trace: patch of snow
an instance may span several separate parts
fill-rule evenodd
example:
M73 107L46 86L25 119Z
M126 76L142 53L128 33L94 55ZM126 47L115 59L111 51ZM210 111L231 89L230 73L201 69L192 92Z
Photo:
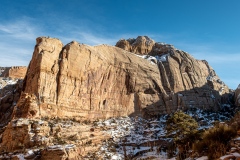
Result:
M48 149L51 150L64 150L63 146L61 145L54 145L52 146L48 146Z
M167 59L169 55L169 53L159 56L154 56L144 55L140 55L134 54L139 57L140 57L149 61L153 64L156 64L153 62L157 61L155 62L159 61L163 62L167 61Z
M219 160L223 160L231 158L233 155L227 155L220 157Z
M68 144L64 146L65 148L70 149L75 147L75 145L73 144Z
M156 57L158 61L163 61L161 62L167 61L167 56L168 58L169 54L165 54L161 56L156 56Z
M238 137L233 140L240 141L240 137Z
M206 79L209 81L213 81L213 77L212 76L208 76Z
M204 157L197 158L196 160L208 160L208 157L206 156L202 156Z
M8 82L7 80L7 84L12 85L17 83L17 82L13 80L9 80Z
M236 158L240 158L240 153L236 153L235 151L235 153L231 153L231 155L235 156Z
M17 157L19 160L25 160L24 155L22 154L18 154Z
M215 99L215 96L212 94L210 95L212 99Z

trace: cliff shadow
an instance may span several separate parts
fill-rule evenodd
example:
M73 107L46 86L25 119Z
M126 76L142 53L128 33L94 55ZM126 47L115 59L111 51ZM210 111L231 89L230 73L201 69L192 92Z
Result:
M7 125L11 118L13 111L13 110L17 103L21 93L22 85L22 80L16 80L9 78L0 77L1 81L1 85L3 86L3 80L5 84L4 87L1 87L0 92L0 128L2 128Z
M134 103L134 112L129 115L131 117L140 116L146 118L159 117L162 115L169 114L173 113L178 110L182 110L184 111L191 110L200 109L204 111L215 112L226 112L226 114L233 116L237 107L234 104L234 96L233 92L221 94L221 91L214 90L213 87L207 83L201 87L196 87L192 89L181 91L175 93L170 90L165 96L161 93L157 93L159 97L159 100L155 102L150 104L144 105L139 98L138 93L133 94L135 98Z
M132 125L124 129L129 133L119 137L118 136L119 140L114 142L115 136L113 134L113 139L109 141L109 146L117 146L116 153L123 155L125 159L130 159L139 158L145 155L154 153L155 158L163 159L167 159L169 154L176 151L176 146L171 146L172 144L169 138L167 137L165 129L166 122L170 114L171 114L178 110L182 110L193 117L198 123L200 128L206 128L210 126L212 122L217 121L223 121L227 120L233 116L235 112L235 107L233 104L233 93L229 93L221 94L220 92L210 88L208 84L206 84L201 87L196 87L192 89L178 92L176 93L169 92L168 97L162 98L163 95L159 94L159 101L143 107L139 105L142 104L135 100L140 98L136 92L135 94L134 109L135 111L129 115L130 119L128 123ZM117 125L120 126L124 126L123 121ZM165 101L160 103L158 102L164 100ZM158 104L166 104L161 106Z

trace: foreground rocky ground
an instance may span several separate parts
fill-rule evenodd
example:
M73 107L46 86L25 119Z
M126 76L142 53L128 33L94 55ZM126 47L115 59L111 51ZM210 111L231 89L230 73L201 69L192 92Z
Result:
M167 159L168 155L167 146L171 139L166 137L165 126L167 115L152 119L145 119L138 117L127 117L111 118L107 120L97 120L93 122L87 121L80 122L74 119L70 120L50 119L17 119L8 124L9 133L7 130L1 136L2 142L0 147L1 149L0 159L116 159ZM216 120L229 120L231 115L222 112L216 113L204 112L200 110L187 112L197 119L200 125L199 130L206 129L212 126ZM231 155L232 155L239 151L239 139L235 139L235 148L232 148ZM11 152L5 152L4 149L13 151ZM17 148L10 148L13 146L17 146Z
M61 41L55 38L38 37L33 56L28 68L24 67L0 67L0 159L14 159L18 160L29 159L58 159L62 160L73 159L101 159L105 160L112 159L162 159L174 158L178 151L169 147L172 141L172 137L167 136L165 128L167 118L176 111L183 110L198 122L199 126L198 130L205 130L211 127L217 122L228 121L237 111L237 107L240 103L240 86L234 93L222 82L213 69L205 60L196 60L188 53L177 49L168 44L156 42L145 36L140 36L135 39L120 40L115 47L106 45L92 46L84 45L74 41L64 46ZM232 148L222 159L237 158L239 151L239 137L232 139ZM190 159L205 159L204 154L199 155L190 153Z

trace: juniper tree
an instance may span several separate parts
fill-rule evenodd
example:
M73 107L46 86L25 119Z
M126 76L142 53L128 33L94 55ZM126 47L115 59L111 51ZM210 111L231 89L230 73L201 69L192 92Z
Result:
M198 129L198 125L195 119L181 111L176 111L167 121L166 126L167 134L168 136L173 138L175 143L180 143L193 142L195 138L194 138L195 136L198 132L197 127Z
M167 120L166 127L168 137L169 137L173 138L174 146L178 148L178 152L177 159L180 160L185 159L188 155L188 151L191 147L192 144L199 135L197 134L199 133L197 129L198 127L198 125L196 121L190 116L181 111L177 111ZM172 154L173 150L170 150L170 155Z

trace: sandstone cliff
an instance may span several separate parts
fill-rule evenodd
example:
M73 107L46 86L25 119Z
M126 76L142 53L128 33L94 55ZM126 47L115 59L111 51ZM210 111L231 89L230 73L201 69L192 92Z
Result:
M16 105L21 93L22 87L22 80L15 80L17 81L11 80L3 80L1 77L0 80L0 134L1 132L1 127L5 126L11 119L11 117L13 110Z
M5 77L16 78L23 79L25 76L27 69L27 67L23 66L14 66L10 67L0 67L0 77Z
M229 89L219 78L205 60L197 60L187 53L176 49L171 45L160 43L156 43L148 37L138 37L137 39L121 40L117 43L117 47L110 46L106 45L92 46L71 42L65 46L57 39L41 37L37 39L37 43L24 81L23 92L14 113L16 117L57 117L64 118L68 117L89 118L93 119L129 115L157 115L174 112L178 109L187 109L196 107L204 109L211 109L216 110L221 106L222 100L221 95L227 93ZM138 56L137 54L146 54L145 59Z
M11 119L11 114L12 116L13 109L16 105L21 93L22 89L22 80L25 76L27 69L27 67L21 66L15 66L11 67L0 67L0 134L1 132L1 127L6 125Z
M175 49L174 46L162 43L157 43L147 37L139 37L135 39L121 40L116 44L117 47L105 45L91 46L80 44L74 41L64 46L60 40L54 38L38 37L33 55L25 76L24 80L12 85L6 85L0 89L0 136L0 153L5 153L17 151L22 152L27 148L29 153L25 158L41 156L42 159L51 159L58 158L62 159L71 158L76 159L89 153L96 152L109 135L104 135L106 128L103 126L80 125L79 120L86 120L90 121L112 117L125 116L151 116L174 112L178 109L189 109L200 108L204 110L218 110L222 104L226 102L225 96L229 91L228 87L222 82L206 61L202 60L197 60L187 53L183 51ZM43 149L32 151L33 147L42 147ZM68 144L73 144L70 148ZM74 122L69 120L79 121Z

